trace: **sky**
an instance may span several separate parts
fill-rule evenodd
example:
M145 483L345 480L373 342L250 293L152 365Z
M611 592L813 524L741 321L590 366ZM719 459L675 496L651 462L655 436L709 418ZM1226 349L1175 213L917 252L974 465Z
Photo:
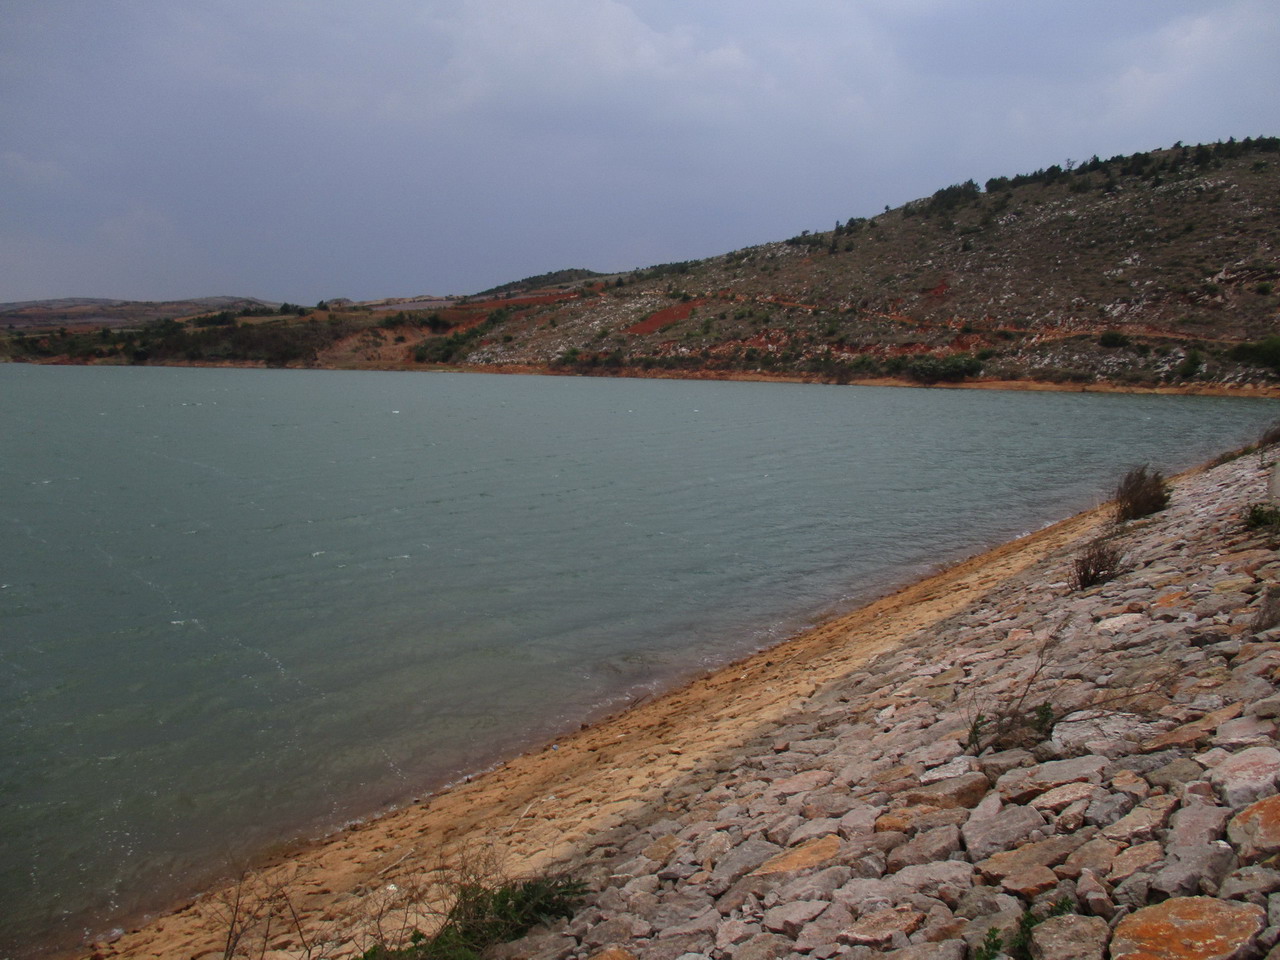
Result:
M610 272L718 254L879 212L951 184L1171 145L1280 133L1280 5L1272 0L790 0L199 0L0 0L0 302L75 296L149 300L228 294L311 304L321 299L462 294L570 266Z

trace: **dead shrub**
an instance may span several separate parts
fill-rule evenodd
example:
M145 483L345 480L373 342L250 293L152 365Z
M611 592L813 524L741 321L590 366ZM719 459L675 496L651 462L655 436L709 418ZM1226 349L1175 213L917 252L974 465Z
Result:
M1123 572L1123 553L1119 547L1104 538L1100 538L1090 542L1076 555L1072 562L1070 583L1073 590L1080 591L1111 580Z
M1167 482L1162 472L1145 464L1129 470L1117 486L1115 496L1117 521L1122 522L1144 517L1165 509L1169 505L1170 496Z

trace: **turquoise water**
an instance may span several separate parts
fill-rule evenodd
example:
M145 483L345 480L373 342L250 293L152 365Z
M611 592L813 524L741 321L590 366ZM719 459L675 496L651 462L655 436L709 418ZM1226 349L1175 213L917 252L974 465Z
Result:
M0 943L9 956L38 941L74 940L174 895L285 838L318 833L490 764L640 694L745 654L947 561L1097 503L1127 465L1147 461L1178 469L1252 437L1280 411L1271 401L436 374L0 366L0 903Z

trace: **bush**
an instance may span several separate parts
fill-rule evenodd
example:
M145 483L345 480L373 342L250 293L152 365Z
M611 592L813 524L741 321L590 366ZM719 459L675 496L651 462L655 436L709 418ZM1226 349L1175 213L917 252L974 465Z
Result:
M1072 590L1082 590L1113 579L1122 572L1122 550L1103 539L1098 539L1089 543L1073 560L1071 578Z
M1116 488L1117 520L1121 522L1141 518L1165 509L1169 502L1169 491L1163 473L1144 464L1129 470Z
M1268 446L1280 441L1280 420L1268 426L1261 434L1259 440L1259 446Z
M1116 348L1128 346L1131 343L1129 337L1119 331L1109 330L1101 334L1098 341L1099 345L1105 348Z
M572 915L586 888L581 883L561 877L505 882L495 885L483 882L465 881L456 888L454 901L438 931L432 937L415 932L407 946L396 948L379 943L365 952L360 960L477 960L488 948L520 937L536 925Z
M1271 504L1259 503L1253 503L1248 506L1244 518L1244 525L1250 529L1280 530L1280 507Z

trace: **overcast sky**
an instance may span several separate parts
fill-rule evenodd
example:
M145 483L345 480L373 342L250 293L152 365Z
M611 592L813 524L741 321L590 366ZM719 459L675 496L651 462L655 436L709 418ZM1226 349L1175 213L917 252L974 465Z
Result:
M1272 0L793 0L23 0L0 0L0 301L79 296L149 299L226 294L313 303L322 298L464 293L566 266L611 271L712 255L874 213L953 183L1186 142L1280 133L1280 5Z

